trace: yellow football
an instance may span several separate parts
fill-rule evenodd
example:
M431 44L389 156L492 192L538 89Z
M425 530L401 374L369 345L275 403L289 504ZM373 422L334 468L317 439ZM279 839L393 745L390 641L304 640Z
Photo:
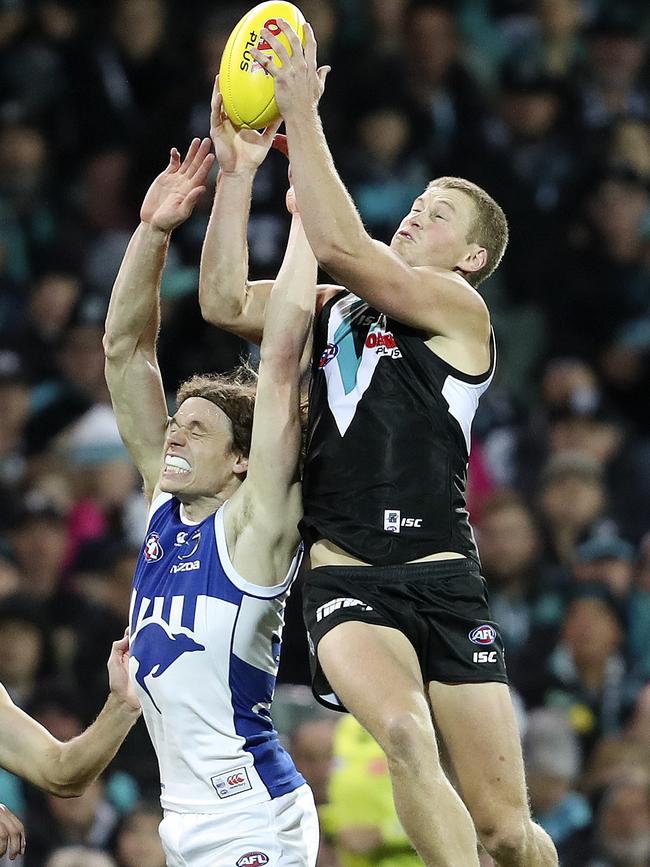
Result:
M250 51L253 46L268 55L277 67L282 65L271 47L260 35L260 31L265 27L282 42L291 55L291 50L288 41L277 25L277 18L283 18L294 28L304 46L304 16L293 3L282 0L270 0L254 7L236 25L229 37L220 63L219 82L225 112L235 126L256 129L264 128L280 117L275 97L273 77L255 61Z

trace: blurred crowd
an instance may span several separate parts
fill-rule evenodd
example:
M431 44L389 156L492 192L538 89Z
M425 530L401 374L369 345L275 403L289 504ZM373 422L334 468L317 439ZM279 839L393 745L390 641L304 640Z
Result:
M650 862L650 205L650 8L644 0L301 0L319 42L319 62L333 66L320 109L336 163L372 235L387 241L413 199L433 176L459 174L481 184L502 204L510 220L511 244L500 269L482 288L493 315L499 353L497 377L480 404L474 427L469 499L495 619L501 623L519 714L533 813L559 847L563 867L641 867ZM169 149L208 133L210 93L228 32L250 4L200 0L0 0L0 679L16 703L65 740L93 719L107 695L105 659L127 622L131 577L146 521L138 478L119 439L103 376L102 327L110 291L148 183L167 163ZM384 756L354 720L320 712L309 698L306 645L297 588L290 599L276 708L276 724L317 795L324 837L319 867L405 867L418 864L394 815ZM144 726L139 722L106 774L83 797L67 801L43 794L0 771L0 800L25 820L28 845L23 867L164 867L158 839L158 768ZM211 203L211 188L189 221L174 235L162 288L161 369L170 397L182 379L195 372L228 370L255 348L202 323L197 302L198 261ZM288 227L284 206L286 166L274 151L257 174L250 228L250 276L273 277L281 259Z

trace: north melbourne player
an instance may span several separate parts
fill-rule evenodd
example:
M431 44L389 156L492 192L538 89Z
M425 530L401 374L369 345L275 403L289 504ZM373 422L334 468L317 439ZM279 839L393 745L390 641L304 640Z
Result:
M457 867L478 864L476 835L499 864L508 867L545 867L558 864L552 841L530 818L518 730L508 689L500 634L490 617L486 590L464 500L472 421L479 399L493 377L496 351L487 307L475 287L497 267L507 243L507 225L502 210L481 188L460 178L437 178L419 195L388 246L371 239L333 166L317 107L327 69L317 69L315 38L307 25L305 51L286 22L277 22L291 43L292 57L269 31L261 32L283 64L276 68L267 54L252 48L257 63L274 78L276 98L284 119L298 205L309 242L321 266L342 285L319 288L304 489L303 535L310 549L311 569L304 586L305 618L311 644L314 691L325 704L349 709L387 753L397 811L408 835L426 865ZM202 301L205 318L248 336L261 333L269 284L247 282L245 242L251 179L239 170L220 184L203 252ZM435 735L443 739L458 783L458 794L441 769ZM220 121L220 138L228 141L228 122Z
M255 381L244 369L225 376L195 376L179 387L176 413L169 419L156 354L159 311L158 290L171 231L188 217L201 193L213 159L210 140L194 140L183 163L174 149L168 167L153 183L142 206L141 222L130 243L114 287L106 323L106 375L122 436L142 475L150 508L148 528L135 573L131 613L132 675L160 765L163 818L160 832L169 867L211 867L222 865L314 866L318 847L318 825L312 794L279 742L269 712L280 651L284 604L299 565L297 524L303 510L298 466L301 438L299 386L301 356L311 330L317 268L297 214L293 215L287 255L270 295L255 398Z

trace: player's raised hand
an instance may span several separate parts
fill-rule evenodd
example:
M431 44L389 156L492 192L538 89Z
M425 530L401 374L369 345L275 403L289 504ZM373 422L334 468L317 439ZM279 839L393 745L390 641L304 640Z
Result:
M19 855L23 855L25 851L25 833L23 825L17 817L2 804L0 804L0 856L8 855L10 860L14 860Z
M194 138L183 162L176 148L171 149L169 163L165 170L153 181L142 204L140 216L142 221L168 233L185 221L191 214L200 197L205 190L206 180L215 158L211 151L211 141L208 137L202 140Z
M219 78L217 74L212 96L211 111L211 125L210 134L215 147L216 157L222 172L229 174L248 171L255 171L264 160L272 144L274 136L282 122L281 118L262 131L236 128L224 112L222 96L219 87Z
M129 630L127 629L123 637L113 643L111 652L107 664L111 694L132 708L137 710L141 709L140 703L129 678Z
M260 35L274 51L282 66L276 66L271 57L254 47L250 49L253 56L266 73L273 77L275 85L275 98L283 118L288 118L290 114L299 115L316 107L323 93L326 79L331 67L325 66L318 68L317 63L317 43L310 24L305 24L305 45L304 50L297 34L285 19L278 18L276 23L287 39L292 51L291 56L279 39L266 28L262 29Z

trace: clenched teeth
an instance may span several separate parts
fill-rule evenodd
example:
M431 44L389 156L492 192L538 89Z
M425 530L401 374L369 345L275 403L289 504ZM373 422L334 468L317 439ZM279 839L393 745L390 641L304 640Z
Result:
M173 455L165 455L165 470L170 472L173 474L185 474L191 472L191 466L187 460L179 456Z

